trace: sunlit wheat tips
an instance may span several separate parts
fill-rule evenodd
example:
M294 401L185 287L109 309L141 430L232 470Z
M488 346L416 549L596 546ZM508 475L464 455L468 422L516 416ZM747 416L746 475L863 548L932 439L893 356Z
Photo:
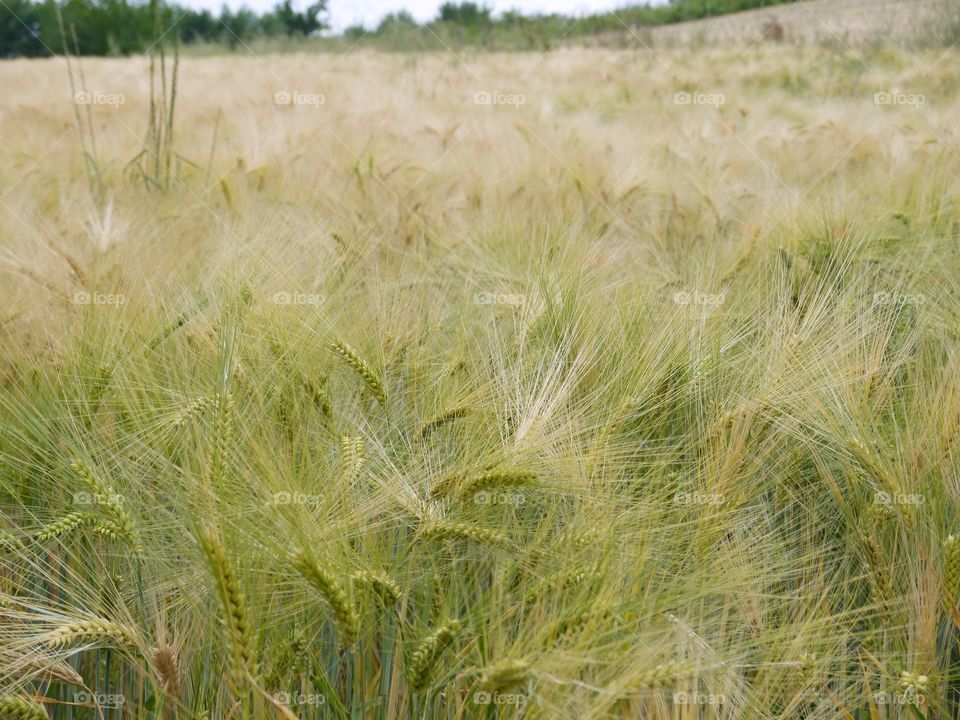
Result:
M443 653L453 642L461 630L461 623L456 619L447 619L434 631L419 642L412 651L408 658L406 672L409 685L415 690L422 690L428 686L433 679L434 671Z
M331 351L343 359L357 374L363 381L371 393L382 406L386 406L386 391L382 380L367 362L363 360L357 352L344 342L337 340L331 346Z
M337 629L344 645L351 645L356 641L359 631L359 618L344 587L335 576L313 559L304 551L297 551L290 556L290 562L294 568L321 596L332 612Z

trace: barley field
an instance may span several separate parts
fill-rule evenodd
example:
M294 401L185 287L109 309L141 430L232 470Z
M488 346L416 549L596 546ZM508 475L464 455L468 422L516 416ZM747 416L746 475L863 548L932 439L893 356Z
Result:
M208 720L277 718L842 719L955 718L960 710L960 125L960 50L882 45L748 43L698 48L557 48L549 53L299 54L197 58L12 60L0 64L0 278L0 718Z

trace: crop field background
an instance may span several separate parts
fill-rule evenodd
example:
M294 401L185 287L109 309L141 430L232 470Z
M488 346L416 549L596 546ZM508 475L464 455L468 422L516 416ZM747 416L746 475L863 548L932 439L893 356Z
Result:
M0 65L0 719L206 720L278 718L842 718L957 718L960 706L960 54L951 44L829 32L814 39L792 34L799 12L827 13L821 2L756 11L750 35L729 36L730 18L667 28L608 47L559 46L543 54L475 51L239 54L9 60ZM770 13L779 16L787 37L761 39Z

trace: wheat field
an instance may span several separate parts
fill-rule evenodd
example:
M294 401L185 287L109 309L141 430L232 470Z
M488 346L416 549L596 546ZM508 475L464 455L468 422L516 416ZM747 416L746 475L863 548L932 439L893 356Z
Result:
M547 54L298 54L178 59L128 59L58 59L1 62L0 333L0 718L122 719L325 718L955 718L960 707L960 485L960 155L958 50L744 44L699 49L557 49Z

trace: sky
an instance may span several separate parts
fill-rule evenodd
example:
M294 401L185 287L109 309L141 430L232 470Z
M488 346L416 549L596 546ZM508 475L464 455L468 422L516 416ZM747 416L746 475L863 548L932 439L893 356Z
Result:
M369 29L374 27L385 14L401 10L408 10L419 22L436 18L438 8L445 0L328 0L328 21L336 31L352 25L362 24ZM637 0L536 0L481 0L477 4L486 5L497 13L513 9L529 14L539 12L554 12L572 15L614 9L621 6L641 4ZM225 0L228 6L235 8L245 5L258 12L270 9L278 0ZM224 4L224 0L180 0L185 5L217 11ZM299 0L298 7L304 7L314 0Z

